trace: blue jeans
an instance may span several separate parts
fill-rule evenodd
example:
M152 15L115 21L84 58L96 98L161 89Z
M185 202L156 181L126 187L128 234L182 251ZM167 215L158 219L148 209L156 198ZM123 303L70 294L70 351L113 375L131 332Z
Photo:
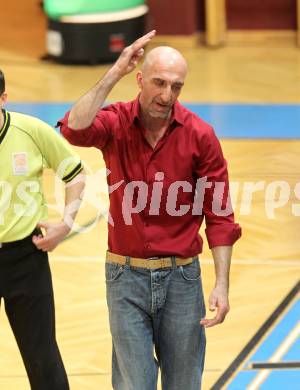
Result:
M177 267L173 258L173 268L153 270L148 270L127 265L123 266L116 264L106 263L106 282L110 327L113 345L112 364L112 384L114 390L157 390L158 368L161 369L162 390L199 390L201 386L201 379L203 370L206 342L204 329L199 322L205 315L205 309L202 288L199 262L197 258L191 264Z

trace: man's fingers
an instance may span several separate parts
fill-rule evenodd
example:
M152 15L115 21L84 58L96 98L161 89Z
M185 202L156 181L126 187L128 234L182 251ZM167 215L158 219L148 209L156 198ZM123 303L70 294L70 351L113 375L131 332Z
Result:
M144 49L140 49L139 51L132 56L130 63L134 65L134 66L138 66L137 65L139 61L143 56L144 52Z
M148 44L157 31L153 30L152 31L138 39L130 45L125 48L122 52L116 63L116 69L120 72L122 76L132 71L136 67L138 62L144 54L144 47Z
M51 244L51 239L48 238L50 237L44 236L46 237L38 236L34 236L33 235L32 240L35 246L39 249L43 251L51 251L53 246L52 242Z
M217 299L214 297L210 297L209 302L209 310L211 311L215 311L218 305Z
M47 223L49 222L41 221L37 224L38 229L39 228L42 228L47 229L49 224Z
M44 245L44 244L48 242L47 238L39 236L33 236L32 239L33 243L39 248Z
M137 43L139 44L150 41L154 36L156 34L156 30L153 30L143 36L137 39L133 44L133 45Z
M156 34L156 30L154 29L152 30L140 38L145 38L152 37Z
M212 319L204 319L200 321L200 324L204 326L206 328L214 326L223 322L224 318L223 320L217 316Z
M200 321L200 324L204 326L206 328L211 327L218 324L217 320L216 319L216 318L212 319L204 319Z
M221 307L223 308L219 308L216 316L216 321L217 319L218 323L222 323L224 320L228 311L227 307Z
M32 235L32 242L35 244L39 242L40 242L41 238L42 240L42 235L37 235L39 236L34 235L33 237Z
M207 319L205 318L200 321L200 324L207 328L210 327L214 326L223 322L229 310L227 307L225 307L221 309L219 308L217 313L215 317L212 319Z
M135 41L131 46L134 52L135 52L143 48L144 48L144 46L148 44L154 36L156 34L156 30L152 30L152 31L143 36Z
M139 59L140 58L144 55L144 49L142 48L140 49L136 52L134 56Z

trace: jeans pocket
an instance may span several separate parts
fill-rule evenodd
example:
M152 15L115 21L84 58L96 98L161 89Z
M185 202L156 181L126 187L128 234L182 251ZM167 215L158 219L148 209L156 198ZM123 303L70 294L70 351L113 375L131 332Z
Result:
M112 282L116 280L120 277L124 270L124 266L121 265L116 263L107 263L109 262L105 263L105 274L106 282Z
M198 259L195 259L192 263L184 266L180 266L179 268L181 276L187 281L196 281L200 279L201 275L201 273L199 261Z

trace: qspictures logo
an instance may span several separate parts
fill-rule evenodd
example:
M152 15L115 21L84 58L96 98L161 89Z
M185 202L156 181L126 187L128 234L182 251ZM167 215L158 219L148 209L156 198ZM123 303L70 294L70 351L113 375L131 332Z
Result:
M178 218L189 213L195 216L210 213L222 217L226 217L234 211L242 215L249 215L255 211L257 196L264 204L264 211L267 218L272 220L276 218L276 213L287 206L294 217L300 217L300 181L292 187L286 180L249 182L235 181L229 183L231 198L226 183L209 181L207 177L200 177L193 183L181 180L165 183L165 173L161 171L155 172L154 181L150 184L141 180L128 182L122 179L113 183L113 175L111 171L104 168L94 172L85 164L86 175L80 174L65 186L72 186L82 180L86 181L86 187L81 201L77 200L64 207L64 185L60 179L70 171L70 167L75 165L72 157L62 161L57 171L54 186L54 194L55 202L47 206L58 212L68 225L78 232L84 232L93 228L98 222L100 218L105 218L110 225L114 226L115 222L109 210L109 198L118 190L118 205L123 221L126 225L133 225L133 215L146 211L151 215L156 216L166 212L169 216ZM37 212L41 198L36 194L41 193L40 182L33 180L20 180L17 186L13 186L9 181L0 181L0 225L4 225L9 212L13 212L17 217L31 217ZM96 216L93 223L88 226L81 226L73 221L72 214L80 208L91 207L95 209ZM188 203L181 200L189 199Z

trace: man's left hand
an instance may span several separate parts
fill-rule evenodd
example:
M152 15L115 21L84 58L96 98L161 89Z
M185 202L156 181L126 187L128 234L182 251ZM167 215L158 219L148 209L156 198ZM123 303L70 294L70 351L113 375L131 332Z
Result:
M226 316L230 309L229 305L228 294L228 290L226 287L216 286L212 291L209 298L209 310L214 312L217 308L217 312L214 318L211 319L205 318L200 321L200 324L206 328L214 326L223 322Z
M46 252L54 250L56 247L69 232L70 228L66 224L62 222L57 223L41 222L37 224L37 228L42 228L45 232L45 236L39 235L35 235L32 237L32 241L36 246L39 249Z

